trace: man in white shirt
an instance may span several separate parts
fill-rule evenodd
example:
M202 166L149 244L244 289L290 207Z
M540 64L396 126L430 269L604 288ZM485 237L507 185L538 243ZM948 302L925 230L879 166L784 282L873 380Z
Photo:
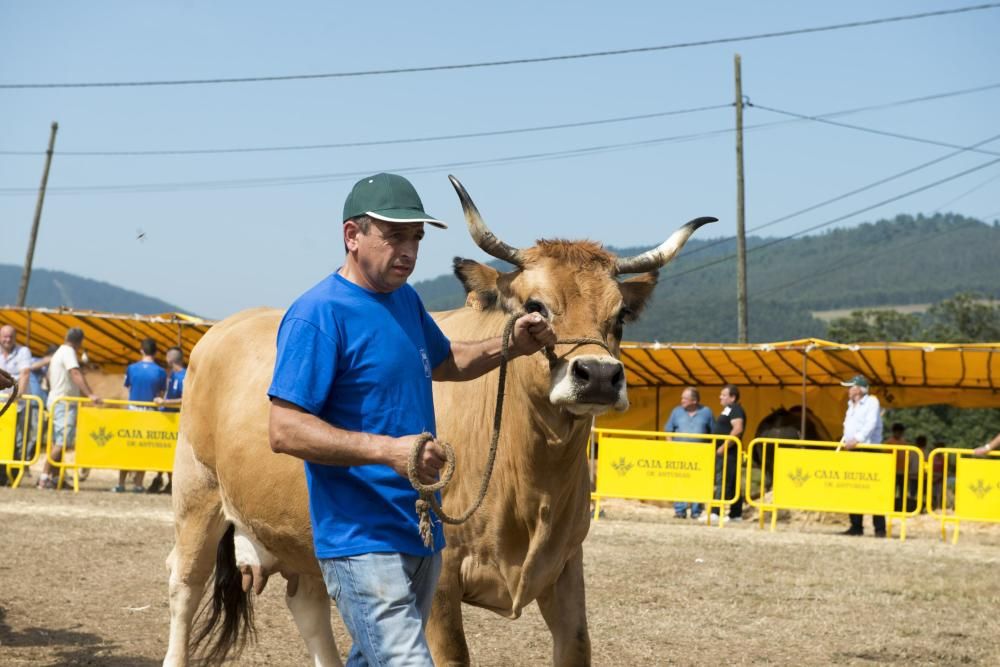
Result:
M844 448L849 450L863 444L881 444L883 427L880 404L877 398L869 394L869 383L863 375L857 375L847 382L842 382L842 386L848 387L848 405L843 427L843 435L841 439ZM843 534L859 536L863 534L863 523L861 514L850 514L851 527ZM885 516L873 515L873 526L876 537L886 537Z
M86 395L93 403L100 403L100 399L91 389L80 368L78 357L84 338L84 332L78 328L71 328L67 331L65 342L53 355L49 365L48 377L50 388L47 404L53 421L52 442L52 460L61 461L63 450L72 448L75 440L76 416L78 403L74 402L56 402L59 398ZM38 484L39 488L55 488L55 479L59 474L47 460L45 468Z
M0 370L6 371L16 382L19 397L27 394L32 360L30 351L27 347L17 344L17 331L12 325L2 325L0 329ZM18 400L16 407L17 414L14 457L19 458L21 454L26 420L25 403ZM7 481L7 474L0 474L0 486L6 485ZM0 400L1 408L9 397L5 395ZM29 433L28 438L33 434Z

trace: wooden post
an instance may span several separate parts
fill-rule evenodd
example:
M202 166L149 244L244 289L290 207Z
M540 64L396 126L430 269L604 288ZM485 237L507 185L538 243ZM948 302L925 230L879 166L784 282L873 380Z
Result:
M32 268L33 258L43 205L58 126L58 122L52 122L50 137L38 198L36 206L26 259L21 279L17 304L18 307L24 307Z
M734 60L735 80L736 137L737 197L737 232L736 236L737 246L737 279L738 301L738 343L748 343L748 319L745 228L743 146L743 99L741 77L741 56L737 53Z

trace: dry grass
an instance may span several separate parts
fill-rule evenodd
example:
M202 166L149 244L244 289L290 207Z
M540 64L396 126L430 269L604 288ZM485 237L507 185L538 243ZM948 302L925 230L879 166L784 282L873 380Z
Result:
M845 525L838 517L824 523L793 521L772 534L749 522L720 529L674 520L670 509L608 500L606 518L594 524L585 547L589 614L595 665L840 664L1000 664L995 625L1000 602L1000 527L965 526L958 546L938 541L936 524L924 518L912 524L907 542L836 536ZM162 661L168 625L164 560L172 541L168 499L162 496L118 496L94 490L74 494L0 488L3 539L0 544L0 664L150 666ZM551 649L548 634L534 606L518 621L510 622L478 609L468 609L466 627L477 665L548 664ZM258 601L259 644L244 655L239 664L280 666L304 664L307 657L283 602L281 586L271 585ZM342 649L350 645L338 618L334 626Z

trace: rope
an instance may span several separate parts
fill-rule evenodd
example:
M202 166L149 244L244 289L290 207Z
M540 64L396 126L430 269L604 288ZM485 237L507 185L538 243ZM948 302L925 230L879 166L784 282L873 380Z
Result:
M446 462L440 480L430 485L421 484L417 476L417 464L426 444L435 438L426 431L414 440L408 465L408 479L420 496L414 505L419 518L419 532L426 548L432 548L433 537L430 513L432 509L442 522L457 526L468 520L480 507L488 490L495 462L501 426L509 353L509 345L515 322L524 313L515 313L510 316L506 323L501 336L501 360L499 368L498 390L488 457L477 498L469 508L459 516L453 518L443 510L435 496L436 492L446 487L451 481L455 468L455 452L450 444L441 440L439 444L445 452ZM559 339L555 344L595 344L611 352L604 340L594 338ZM552 368L558 360L553 346L546 346L544 352Z

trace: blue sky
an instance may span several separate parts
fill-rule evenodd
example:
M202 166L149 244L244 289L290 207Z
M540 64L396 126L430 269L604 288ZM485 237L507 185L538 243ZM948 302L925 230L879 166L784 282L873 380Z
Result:
M214 189L176 188L168 192L60 192L58 188L367 172L553 152L733 128L732 108L628 122L493 137L339 149L202 156L84 157L57 154L61 151L213 148L371 141L559 124L731 103L733 96L733 53L743 57L744 92L754 103L814 115L1000 82L1000 9L824 33L602 58L478 69L342 79L201 86L0 91L0 151L44 151L51 120L61 124L34 266L72 272L156 296L203 315L221 317L257 304L283 307L342 262L340 212L353 177L277 187ZM629 48L808 27L963 6L942 1L549 3L101 2L0 2L0 83L111 81L270 75L409 67ZM619 246L654 245L689 218L711 214L720 218L705 238L735 232L734 135L722 135L561 159L436 169L410 175L429 212L454 223L448 231L428 230L414 279L447 273L453 256L483 257L469 239L447 173L463 180L493 230L513 245L530 245L536 237L588 237ZM950 152L942 148L807 121L746 132L747 224L749 228ZM843 121L965 146L999 133L1000 88L984 92L844 116ZM23 263L43 156L0 155L0 263ZM902 213L930 213L940 207L971 216L1000 217L1000 164L839 224L848 225ZM771 227L765 233L788 234L990 160L967 153L854 198ZM783 119L755 107L746 111L747 125Z

